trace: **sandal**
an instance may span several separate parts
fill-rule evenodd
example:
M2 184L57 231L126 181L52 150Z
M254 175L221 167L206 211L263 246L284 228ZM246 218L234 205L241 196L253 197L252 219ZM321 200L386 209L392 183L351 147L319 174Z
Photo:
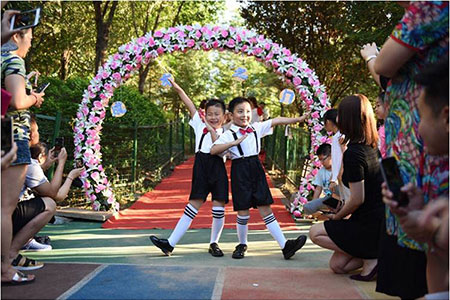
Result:
M1 282L2 286L17 285L21 285L30 283L34 282L35 278L35 276L30 274L31 275L27 275L19 271L15 273L11 281Z
M22 254L18 254L16 258L13 260L11 264L14 269L23 271L27 271L39 269L43 267L45 265L41 262L37 262L36 260L30 259L21 255Z

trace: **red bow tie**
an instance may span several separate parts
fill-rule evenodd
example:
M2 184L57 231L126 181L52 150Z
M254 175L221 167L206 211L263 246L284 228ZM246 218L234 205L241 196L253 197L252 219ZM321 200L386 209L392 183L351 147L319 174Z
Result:
M208 129L205 127L203 130L203 134L207 134L208 133Z
M245 128L247 129L239 129L239 132L243 135L245 135L247 133L252 133L253 131L253 129L249 127Z

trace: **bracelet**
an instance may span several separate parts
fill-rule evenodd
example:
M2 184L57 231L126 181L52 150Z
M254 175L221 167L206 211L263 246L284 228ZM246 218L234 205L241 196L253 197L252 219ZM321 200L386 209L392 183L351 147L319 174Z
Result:
M374 55L370 55L370 56L366 58L366 63L367 63L378 56Z
M67 179L69 179L73 181L74 179L70 177L67 177Z

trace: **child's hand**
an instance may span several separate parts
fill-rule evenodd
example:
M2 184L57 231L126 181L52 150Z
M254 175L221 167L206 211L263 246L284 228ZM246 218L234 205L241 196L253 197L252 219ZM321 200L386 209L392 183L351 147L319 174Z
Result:
M181 89L180 87L175 81L173 76L171 76L166 79L171 83L174 88L174 89L178 90L176 89Z
M302 123L306 120L309 115L308 113L305 114L297 118L297 123Z
M246 135L243 135L239 138L236 140L232 142L232 146L236 146L240 144L243 140L247 138L248 134L244 134Z
M74 179L80 176L83 171L85 171L85 167L80 167L82 168L77 168L73 169L70 171L68 176L73 179Z

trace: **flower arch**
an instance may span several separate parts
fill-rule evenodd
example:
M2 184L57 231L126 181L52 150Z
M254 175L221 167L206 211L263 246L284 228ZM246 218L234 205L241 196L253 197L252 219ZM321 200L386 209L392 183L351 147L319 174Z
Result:
M273 68L276 73L282 75L286 83L292 84L302 100L302 106L310 116L307 122L311 130L311 144L314 151L310 153L312 164L312 172L303 178L299 190L299 197L295 200L300 204L307 202L306 198L312 188L311 181L321 164L315 157L314 153L318 146L324 142L329 141L328 137L321 134L323 128L320 119L329 106L329 100L324 87L319 81L314 71L297 55L281 45L277 44L254 31L243 28L209 25L203 26L197 25L185 25L158 30L153 33L150 32L120 47L118 53L111 55L92 80L84 94L78 110L76 123L74 130L75 158L82 159L87 170L80 175L87 199L91 201L94 210L105 209L111 209L117 211L119 207L101 162L101 154L100 136L103 121L106 115L106 108L115 90L134 74L143 65L147 64L153 59L161 55L177 51L200 50L227 50L252 56L258 60Z

